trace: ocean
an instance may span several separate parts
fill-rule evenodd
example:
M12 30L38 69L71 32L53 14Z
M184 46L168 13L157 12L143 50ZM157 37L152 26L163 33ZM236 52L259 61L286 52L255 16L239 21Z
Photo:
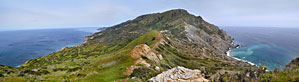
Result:
M49 29L29 30L4 31L0 31L0 64L2 65L6 65L15 67L19 66L23 64L27 61L31 59L35 59L35 58L47 56L49 54L53 52L59 51L61 48L66 47L70 47L78 45L84 43L85 38L84 37L92 34L98 31L97 28L93 27L87 27L85 28L69 28Z
M276 69L280 70L284 68L286 64L290 62L293 58L298 57L299 57L299 28L291 28L259 27L220 27L223 29L227 32L227 34L235 38L234 43L235 44L240 45L240 48L236 48L231 50L230 52L230 56L246 61L250 62L258 66L262 65L263 66L267 67L268 70L272 70Z

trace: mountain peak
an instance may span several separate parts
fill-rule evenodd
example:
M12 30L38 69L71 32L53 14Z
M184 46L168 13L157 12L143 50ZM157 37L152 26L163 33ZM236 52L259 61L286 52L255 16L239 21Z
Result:
M185 15L190 15L187 10L181 9L172 9L174 10L170 10L163 12L161 13L163 14L172 14Z
M194 16L187 12L189 11L182 9L172 9L174 10L170 10L158 13L155 13L142 15L136 18L135 20L139 20L148 19L156 18L165 19L165 18L170 19L175 19L184 17L189 16Z

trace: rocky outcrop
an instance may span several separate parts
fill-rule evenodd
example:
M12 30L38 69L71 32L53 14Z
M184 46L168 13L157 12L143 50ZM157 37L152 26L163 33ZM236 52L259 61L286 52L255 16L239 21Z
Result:
M139 65L144 65L145 67L149 67L152 65L148 63L141 57L146 57L148 59L153 61L158 64L160 64L160 60L164 59L163 58L161 54L157 54L152 51L150 47L145 44L141 44L139 45L138 45L128 54L132 57L136 59L138 59L132 66L128 67L126 72L124 72L124 75L131 75L129 74L133 73L134 70L140 67L141 66L136 66Z
M179 66L174 68L173 68L158 75L157 76L150 79L148 80L151 82L208 82L210 81L204 78L204 74L202 74L200 70L193 70L189 69Z
M216 33L211 33L206 31L201 28L199 28L193 25L187 24L189 23L184 22L185 24L185 28L186 36L191 43L198 44L201 46L211 49L213 51L217 52L217 51L221 54L226 52L230 48L234 46L231 43L233 39L229 36L226 35L224 31L221 30L217 27L208 23L203 20L202 19L203 26L208 27L209 31L214 32Z
M220 34L224 32L218 29L209 29L214 32L220 32L216 34L212 34L200 28L198 28L193 25L187 24L189 23L184 22L185 24L185 28L186 36L189 42L199 45L206 48L210 50L218 53L221 54L225 53L230 48L234 46L231 44L232 40L233 39L225 34ZM214 28L218 28L216 27L212 25L211 25L207 27Z
M149 46L145 44L141 44L137 46L129 53L131 57L136 58L146 57L147 58L153 61L158 64L161 62L159 61L163 59L161 55L162 54L157 54L153 52Z
M291 62L286 65L285 70L289 70L292 69L292 68L297 66L298 68L299 64L299 57L296 58L291 61Z

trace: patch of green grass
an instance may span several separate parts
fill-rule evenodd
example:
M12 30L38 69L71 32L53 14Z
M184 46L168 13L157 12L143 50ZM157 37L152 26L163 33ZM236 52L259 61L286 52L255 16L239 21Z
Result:
M262 75L261 79L258 81L263 82L299 82L299 74L298 67L295 67L290 70L286 71L278 71L274 72L276 71L266 72L266 73Z
M98 70L96 71L100 74L89 76L91 77L87 77L84 81L95 82L112 82L120 79L124 79L128 77L123 74L127 69L127 67L131 66L135 61L134 59L127 55L124 56L115 64L111 66Z
M0 82L26 82L28 81L24 78L20 77L5 77L1 78L0 76Z
M171 47L167 44L166 44L164 45L159 46L159 51L162 53L164 60L162 60L162 63L172 67L181 66L182 66L193 69L197 69L201 66L211 67L212 68L218 69L220 68L215 68L223 65L226 65L226 63L214 60L208 59L204 58L206 59L201 59L193 57L191 57L187 55L179 53L177 50Z
M158 35L158 31L153 30L153 31L147 33L134 40L129 43L127 43L129 44L122 49L131 49L138 45L143 44L147 44L149 46L153 46L155 42L157 42L156 36Z
M137 77L145 82L149 79L159 74L159 72L157 72L154 70L147 67L140 67L142 68L135 69L133 73L132 72L131 77Z

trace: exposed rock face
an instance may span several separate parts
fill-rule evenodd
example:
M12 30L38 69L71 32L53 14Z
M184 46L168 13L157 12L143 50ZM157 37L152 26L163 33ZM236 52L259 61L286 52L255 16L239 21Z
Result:
M193 70L189 69L179 66L174 68L173 68L160 74L155 77L152 78L148 81L153 82L209 82L209 80L205 79L203 73L202 75L200 70Z
M149 67L152 66L143 59L140 57L145 57L153 61L158 64L160 64L160 60L161 60L164 58L160 55L162 54L157 54L153 52L149 46L145 44L141 44L139 45L138 45L128 54L132 57L136 59L138 59L132 66L128 67L126 72L124 72L125 75L129 75L136 69L140 67L141 66L137 66L135 65L141 64L147 66L145 67Z
M147 58L153 61L154 61L154 62L159 64L161 62L159 61L163 59L161 55L159 54L154 53L151 49L150 47L145 44L142 44L137 46L131 51L130 56L132 56L134 58L138 58L142 57L142 56Z
M192 57L201 58L208 58L225 62L228 62L232 64L243 66L250 66L250 64L248 63L236 60L230 57L225 55L225 54L229 49L234 47L233 43L232 45L233 38L229 36L222 30L221 30L216 26L208 23L199 17L201 22L200 21L201 25L199 26L193 25L191 24L193 23L183 22L183 32L180 34L187 38L176 37L174 31L168 30L161 32L165 38L165 40L169 41L171 46L175 47L179 52Z
M296 66L299 66L299 57L296 58L291 61L291 62L287 64L285 70L288 70Z
M150 47L144 44L142 44L137 46L130 52L130 56L132 56L134 58L141 58L139 57L144 56L151 53L150 51Z
M214 32L216 33L214 34L212 34L208 32L207 31L189 24L185 22L185 28L186 36L191 43L198 44L201 46L206 47L212 50L217 52L217 51L221 54L226 52L226 50L227 52L229 47L230 49L233 45L231 43L233 39L229 36L226 35L224 31L221 30L217 27L208 23L201 19L202 22L201 22L203 26L208 27L209 31Z

